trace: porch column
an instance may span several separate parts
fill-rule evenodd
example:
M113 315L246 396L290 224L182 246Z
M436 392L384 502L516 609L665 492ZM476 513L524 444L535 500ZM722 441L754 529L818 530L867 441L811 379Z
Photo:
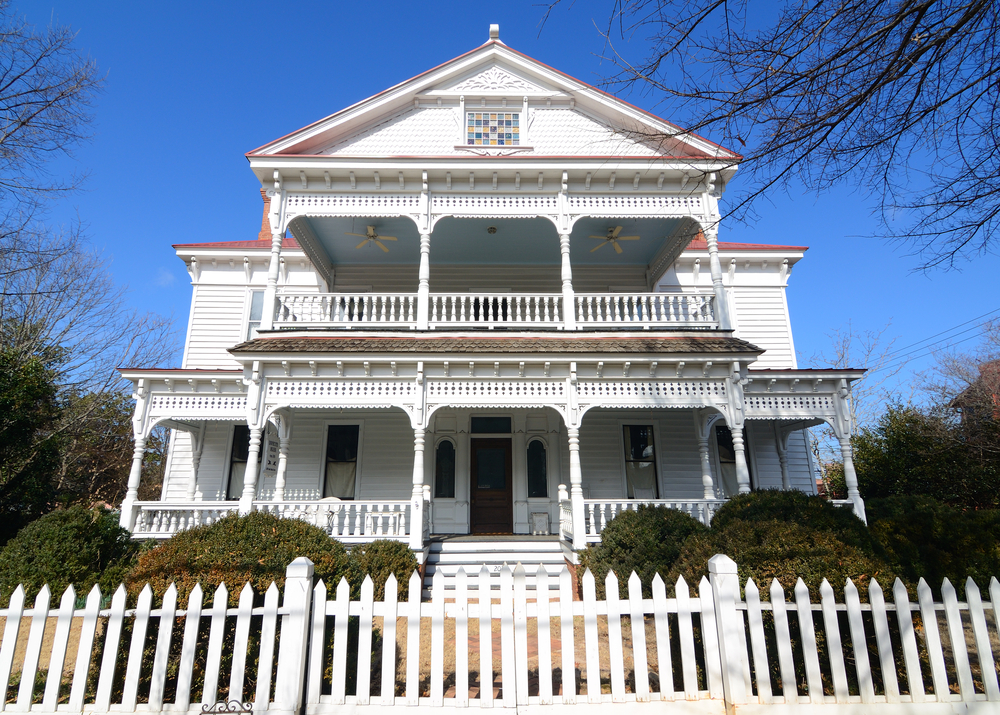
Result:
M429 294L429 267L430 233L422 233L420 237L420 258L418 274L417 319L417 330L427 330L429 326L430 303Z
M857 478L853 462L853 451L849 437L839 439L843 461L845 480L849 499L853 502L855 514L863 521L867 523L864 501L860 495Z
M203 421L198 430L189 432L190 438L192 442L192 467L187 488L187 496L189 500L194 500L197 493L197 483L199 468L203 450L206 426Z
M423 549L423 536L425 515L424 510L424 459L425 429L417 427L414 431L414 456L412 484L410 524L410 537L409 544L412 550L419 551Z
M718 231L717 225L703 227L702 232L705 238L710 257L710 268L714 291L716 315L721 330L733 330L731 323L723 280L721 264L718 253L717 235Z
M241 516L251 513L256 492L256 488L259 471L258 456L260 452L262 428L251 428L246 471L244 477L243 491L239 503L238 511Z
M787 444L790 433L781 429L775 424L776 449L778 456L782 480L782 489L786 491L791 490L790 478L787 460Z
M273 328L273 323L277 307L276 288L280 265L280 257L283 237L282 233L272 233L271 253L266 286L263 299L263 309L260 326L260 330L269 330Z
M286 432L282 432L279 436L279 454L275 482L274 501L284 501L284 492L290 437Z
M711 468L709 444L708 432L706 429L703 434L699 436L699 449L702 474L703 496L706 499L714 499L716 496Z
M579 428L573 427L567 427L570 462L570 500L572 505L573 525L573 548L577 551L586 548L586 532L585 509L582 485L582 469L580 457Z
M146 443L145 437L135 436L133 458L127 485L127 492L122 504L120 519L120 526L130 531L134 528L135 516L135 501L137 501L137 492L141 476L142 462L144 458Z
M572 272L570 260L570 234L560 234L561 272L563 303L563 326L565 330L576 330L576 316L575 295L572 283Z
M751 491L749 474L745 452L745 445L743 435L743 428L734 426L730 428L731 430L735 454L738 489L740 494L748 493Z

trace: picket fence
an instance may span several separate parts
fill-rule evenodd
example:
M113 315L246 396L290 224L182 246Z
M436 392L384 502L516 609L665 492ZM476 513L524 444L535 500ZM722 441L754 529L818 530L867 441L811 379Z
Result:
M0 614L5 619L0 647L0 708L13 712L260 712L313 715L406 707L411 713L503 707L528 713L613 707L629 713L660 708L698 713L779 712L923 713L1000 712L996 653L1000 584L992 578L986 601L971 578L966 582L964 603L945 579L939 604L921 580L916 604L897 580L890 601L873 578L864 604L854 583L847 581L842 604L825 581L816 604L800 580L790 602L778 582L771 583L766 601L751 579L741 597L734 561L716 555L694 594L680 578L670 598L659 576L652 583L652 598L644 598L636 575L627 580L627 598L620 598L618 578L608 573L605 600L596 600L595 579L588 570L581 579L582 600L575 600L572 575L564 568L553 591L542 568L531 582L523 567L503 568L498 591L486 571L447 578L435 573L429 601L420 602L421 584L417 573L408 580L408 601L398 601L395 577L387 579L383 601L375 601L372 578L364 580L359 600L351 601L349 584L341 580L331 601L322 581L314 586L312 562L299 558L288 567L283 600L273 583L258 607L249 583L241 590L237 608L228 607L229 591L221 585L207 608L200 587L194 588L183 611L177 608L177 590L171 585L157 609L148 585L130 609L122 587L104 609L96 586L79 610L71 587L53 612L46 586L28 609L20 587ZM43 650L48 654L48 668L40 668Z

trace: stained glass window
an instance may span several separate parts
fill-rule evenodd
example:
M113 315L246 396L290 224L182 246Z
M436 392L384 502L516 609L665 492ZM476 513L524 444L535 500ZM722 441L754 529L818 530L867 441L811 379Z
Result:
M520 131L519 122L520 112L467 112L467 145L482 146L519 146L519 135Z

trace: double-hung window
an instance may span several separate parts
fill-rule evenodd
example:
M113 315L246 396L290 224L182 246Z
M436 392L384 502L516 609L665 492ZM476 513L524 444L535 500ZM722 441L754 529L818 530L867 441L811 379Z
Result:
M360 425L329 425L328 429L324 478L323 496L349 500L355 499L358 459L358 450Z
M246 340L253 340L256 336L256 332L260 326L262 318L264 291L252 291L250 295L250 302L246 335Z
M623 425L624 450L625 454L625 472L627 497L637 499L658 499L657 474L654 443L654 434L652 425Z

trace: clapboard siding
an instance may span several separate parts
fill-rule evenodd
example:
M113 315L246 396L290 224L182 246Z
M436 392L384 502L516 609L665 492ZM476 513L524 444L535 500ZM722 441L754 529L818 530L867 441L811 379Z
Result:
M499 291L517 293L560 293L562 288L559 264L530 266L478 265L435 265L431 263L429 284L431 293L466 293L476 291ZM356 266L346 265L336 267L335 290L345 292L360 288L377 293L415 293L418 286L417 266L390 265L386 266ZM573 269L573 289L578 292L606 292L611 288L628 288L638 291L646 290L644 268L640 266L580 266Z
M244 318L247 289L241 286L197 285L194 290L188 342L185 353L184 367L190 369L196 368L237 369L241 365L226 351L244 339Z
M748 436L753 454L756 482L759 488L770 489L782 489L782 481L773 423L769 422L749 421L748 426ZM789 436L787 451L787 461L791 488L811 494L816 492L815 479L811 473L808 452L808 438L806 430L798 430Z
M791 336L791 331L782 287L746 287L738 286L731 289L735 315L736 335L765 350L764 354L753 364L753 368L797 368Z
M228 471L228 462L229 448L233 427L233 423L211 421L206 423L205 439L199 468L196 497L199 493L203 499L211 500L223 498ZM166 500L185 500L187 496L187 488L191 470L192 439L189 433L177 430L171 445L170 471L167 476L165 491Z

